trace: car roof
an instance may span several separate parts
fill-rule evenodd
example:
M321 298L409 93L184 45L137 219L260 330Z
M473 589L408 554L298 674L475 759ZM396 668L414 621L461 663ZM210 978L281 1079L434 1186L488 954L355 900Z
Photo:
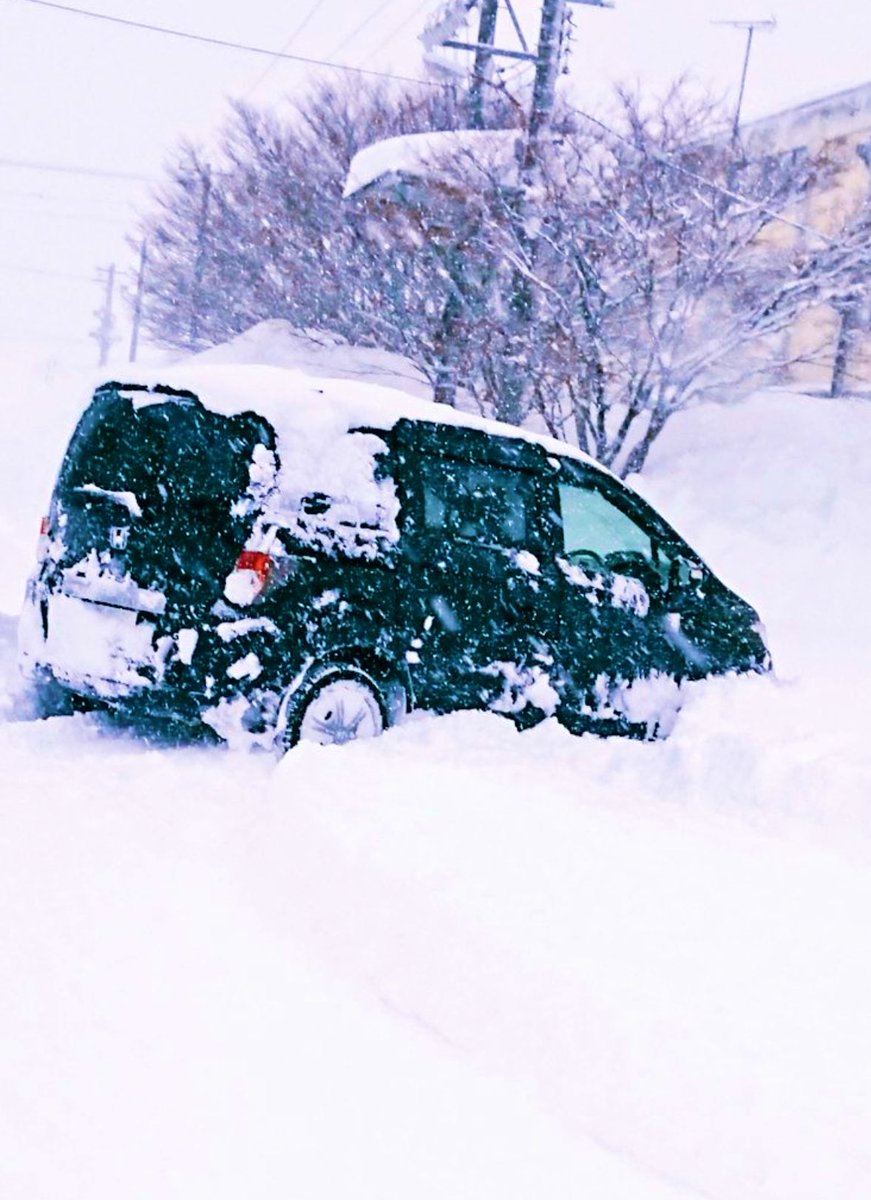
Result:
M156 371L151 377L113 386L131 399L136 407L168 401L173 393L194 394L207 409L229 416L253 411L271 423L280 443L289 440L323 442L356 429L387 432L404 420L460 427L539 445L549 454L573 458L609 475L605 468L580 450L556 438L410 395L391 387L354 380L314 377L292 369L257 365L210 365L185 363Z

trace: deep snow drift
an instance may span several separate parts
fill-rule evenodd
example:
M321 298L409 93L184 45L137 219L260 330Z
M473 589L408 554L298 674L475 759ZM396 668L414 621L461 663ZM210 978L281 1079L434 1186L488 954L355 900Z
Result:
M865 729L871 662L868 628L871 405L769 393L733 408L703 408L674 419L638 485L724 578L759 609L768 627L777 677L711 681L695 688L670 740L656 745L574 738L550 721L522 736L500 717L471 714L411 721L377 741L336 750L301 746L280 763L207 747L158 745L89 717L0 724L4 789L0 859L4 984L0 998L0 1194L13 1200L130 1197L435 1197L772 1200L864 1200L871 1192L871 976L865 948L871 905L871 749ZM59 452L76 412L65 384L28 379L4 398L0 483L1 712L12 714L11 627Z

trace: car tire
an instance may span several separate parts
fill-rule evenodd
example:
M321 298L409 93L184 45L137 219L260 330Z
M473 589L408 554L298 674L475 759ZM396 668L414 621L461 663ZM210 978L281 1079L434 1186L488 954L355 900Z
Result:
M342 745L349 742L379 736L388 726L388 709L386 699L379 685L365 672L357 667L341 664L328 664L317 671L284 703L284 717L280 720L276 740L276 749L281 755L300 742L311 742L322 745Z

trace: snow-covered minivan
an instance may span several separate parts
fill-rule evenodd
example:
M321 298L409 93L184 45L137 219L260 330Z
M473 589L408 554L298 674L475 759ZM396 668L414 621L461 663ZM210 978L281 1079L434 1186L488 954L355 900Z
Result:
M566 444L377 387L349 381L318 381L277 367L174 368L171 383L106 383L97 390L72 436L43 525L39 566L29 582L20 629L20 660L46 705L105 706L181 722L205 723L227 740L286 748L302 738L332 744L378 734L411 710L489 709L511 715L521 726L553 714L571 729L651 735L667 731L675 715L680 683L712 673L767 670L769 659L756 612L723 584L659 514L599 465Z

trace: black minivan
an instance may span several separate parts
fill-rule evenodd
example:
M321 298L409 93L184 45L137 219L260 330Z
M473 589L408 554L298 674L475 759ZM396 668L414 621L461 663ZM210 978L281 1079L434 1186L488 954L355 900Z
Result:
M756 612L722 583L658 513L609 473L568 445L378 387L340 380L318 381L276 367L198 367L174 371L173 385L106 383L97 390L72 436L43 525L39 566L29 582L19 638L21 663L49 711L59 700L68 707L102 706L209 726L230 743L288 748L301 738L332 744L378 734L412 710L488 709L510 715L521 727L553 714L571 730L651 736L668 731L678 707L680 683L714 673L768 670L770 662Z

